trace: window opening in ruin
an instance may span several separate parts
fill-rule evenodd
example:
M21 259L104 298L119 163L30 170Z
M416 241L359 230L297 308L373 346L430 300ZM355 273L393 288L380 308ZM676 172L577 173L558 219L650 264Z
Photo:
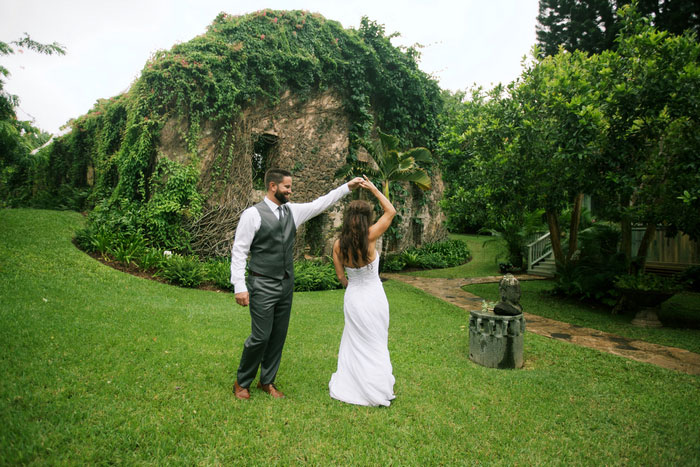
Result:
M255 141L253 148L253 153L251 158L252 166L252 170L253 188L257 190L265 190L264 181L265 172L270 168L276 152L278 139L276 135L266 133L259 136Z

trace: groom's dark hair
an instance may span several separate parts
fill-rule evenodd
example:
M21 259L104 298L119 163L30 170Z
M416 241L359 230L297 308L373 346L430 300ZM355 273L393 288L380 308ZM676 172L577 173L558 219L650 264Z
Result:
M292 173L284 169L275 168L268 169L265 175L265 186L267 191L271 182L278 184L282 182L285 177L291 177Z

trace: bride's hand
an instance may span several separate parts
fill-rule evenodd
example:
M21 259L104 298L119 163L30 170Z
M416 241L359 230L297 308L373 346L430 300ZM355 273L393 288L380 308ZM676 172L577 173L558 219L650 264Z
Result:
M366 175L363 175L364 180L360 181L360 186L364 189L365 189L371 192L374 192L374 190L377 190L376 186L370 181Z

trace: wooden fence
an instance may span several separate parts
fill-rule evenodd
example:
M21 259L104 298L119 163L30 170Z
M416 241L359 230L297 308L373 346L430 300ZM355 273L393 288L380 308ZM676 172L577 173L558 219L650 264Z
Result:
M693 241L686 235L679 233L673 237L666 237L664 229L658 229L649 249L646 262L648 270L658 270L680 271L692 265L700 265L700 249L698 243ZM644 234L644 228L633 228L632 233L632 249L633 255L637 251Z

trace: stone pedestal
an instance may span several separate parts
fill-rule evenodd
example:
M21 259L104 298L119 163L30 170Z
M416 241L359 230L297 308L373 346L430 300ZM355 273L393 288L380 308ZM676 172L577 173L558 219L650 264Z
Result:
M656 307L643 307L636 313L635 318L630 322L633 326L653 328L659 328L663 327L661 321L659 320Z
M469 323L469 356L472 361L486 367L504 369L522 368L523 364L523 337L525 330L525 321L522 314L514 316L502 316L496 315L491 312L477 311L471 311Z

